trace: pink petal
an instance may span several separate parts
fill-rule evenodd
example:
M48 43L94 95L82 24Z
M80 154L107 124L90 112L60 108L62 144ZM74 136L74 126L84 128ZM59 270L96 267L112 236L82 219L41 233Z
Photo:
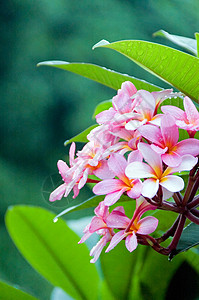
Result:
M149 178L154 176L154 171L148 164L140 162L131 162L127 167L125 171L126 176L129 178Z
M184 99L184 106L188 121L191 123L193 123L199 119L199 113L196 108L195 106L189 97L186 96Z
M169 105L164 105L166 106L162 106L161 109L164 114L169 114L174 117L174 118L179 120L183 120L185 115L183 110L177 107Z
M117 232L113 237L111 240L111 241L108 247L105 252L108 252L114 248L122 239L126 237L127 234L126 234L125 230L120 230L122 231Z
M145 197L149 198L153 198L156 194L158 190L159 186L159 180L157 179L158 180L152 179L148 179L143 182L142 195Z
M135 199L139 197L140 197L142 190L142 182L140 180L136 179L136 181L135 179L133 183L133 187L132 189L127 191L127 195L131 198Z
M161 130L164 141L165 146L168 146L168 148L172 148L178 141L179 137L179 133L177 125L175 123L175 119L171 115L167 114L163 116L161 120Z
M111 171L108 165L108 161L107 160L103 160L99 162L101 163L100 167L93 171L93 174L99 178L102 179L106 179L115 177L115 176L112 170Z
M137 242L137 238L134 232L131 233L133 234L128 235L125 241L126 248L131 252L136 249L138 244Z
M74 161L74 159L76 146L74 142L73 142L70 147L69 154L70 162L70 166L73 166L74 164L75 159Z
M105 205L110 206L117 202L120 198L122 194L126 191L126 188L125 187L121 189L121 190L110 193L107 195L106 196L104 199L104 201Z
M174 152L172 152L168 154L166 153L162 155L162 159L165 164L171 167L175 167L179 165L180 165L180 164L182 161L182 157L178 154Z
M128 156L128 164L136 161L142 162L143 158L141 152L139 150L135 150L131 152Z
M137 233L142 234L149 234L155 231L158 225L158 219L152 216L148 216L142 219L138 222L139 226L140 226L137 232Z
M198 139L190 138L189 139L183 140L179 142L176 146L177 146L176 153L180 154L182 157L182 155L189 154L195 156L199 155L199 141Z
M111 121L115 114L115 110L113 108L109 108L109 110L106 110L101 112L97 115L96 116L96 120L98 124L102 124L107 123Z
M184 182L182 178L178 176L174 175L168 175L161 179L160 184L162 186L171 192L177 192L183 189L184 187Z
M105 206L104 201L101 201L95 209L94 211L97 216L102 218L104 219L109 215L109 211L107 206Z
M98 183L94 186L93 191L96 195L104 195L118 191L120 191L124 186L123 182L121 180L117 179L107 179Z
M128 225L130 221L130 220L127 216L123 215L121 215L114 213L112 213L107 217L106 222L108 227L113 228L123 228L125 229Z
M94 217L93 217L90 224L89 231L93 233L94 232L98 230L106 227L106 225L102 219L96 216Z
M162 173L162 163L161 156L159 155L155 152L152 149L149 144L143 143L139 143L138 146L138 148L141 152L143 156L146 161L152 168L155 172L158 177L160 177Z
M68 165L64 162L65 161L60 160L57 162L57 166L59 170L59 172L64 179L65 175L65 174L69 169Z
M146 125L148 124L141 126L138 129L142 136L153 143L154 143L161 147L164 147L164 143L161 131L157 126L151 125Z
M195 166L198 161L198 158L194 157L191 155L187 154L187 155L182 156L182 161L180 165L176 167L170 168L167 168L164 173L167 175L168 174L174 173L177 172L185 171L189 171ZM166 170L168 169L168 171Z
M113 153L109 159L108 161L108 165L111 170L112 170L115 175L119 177L119 179L123 180L125 176L125 169L127 165L127 162L125 158L121 155L117 153Z
M49 201L52 202L56 200L61 200L61 199L63 196L65 192L66 188L66 183L65 183L61 185L53 191L50 195Z
M107 242L107 240L105 236L103 236L98 242L91 250L90 252L90 256L94 256L94 258L90 260L91 263L95 263L99 257L103 249Z

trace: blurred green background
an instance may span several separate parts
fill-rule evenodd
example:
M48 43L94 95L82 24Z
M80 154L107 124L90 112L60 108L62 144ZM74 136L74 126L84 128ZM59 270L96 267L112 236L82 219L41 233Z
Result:
M43 185L49 182L49 176L57 173L56 163L58 159L66 159L68 150L63 145L64 141L93 123L92 114L96 105L100 101L109 99L114 96L115 91L73 74L56 69L44 67L36 68L36 63L47 60L62 60L72 62L88 62L100 65L147 80L163 87L167 86L126 59L118 54L105 49L91 50L92 46L100 40L105 39L111 42L124 39L139 39L173 45L166 41L151 36L156 30L163 29L173 34L182 35L193 38L195 32L199 30L199 0L165 0L159 1L151 0L86 0L82 1L72 0L8 0L0 2L0 29L1 43L0 52L1 56L0 81L1 107L0 131L1 137L0 160L1 194L0 227L0 278L18 284L41 299L49 299L52 287L34 271L28 265L15 248L7 234L4 225L4 215L8 206L19 203L42 206L59 213L64 208L50 206L42 195ZM85 191L80 197L86 197ZM61 206L66 204L63 200Z

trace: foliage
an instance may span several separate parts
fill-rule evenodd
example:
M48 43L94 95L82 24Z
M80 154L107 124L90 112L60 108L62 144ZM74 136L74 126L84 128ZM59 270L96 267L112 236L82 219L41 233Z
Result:
M55 215L45 210L37 207L15 206L8 210L6 216L6 223L8 231L19 250L35 269L54 285L60 287L75 299L105 299L108 295L109 299L147 299L151 297L155 299L163 299L168 288L169 281L184 260L190 261L192 250L188 253L175 259L169 268L167 260L161 256L155 257L155 253L143 246L133 254L128 253L124 247L119 246L110 254L101 256L101 271L104 275L104 279L100 278L95 266L88 264L88 251L85 247L77 245L78 237L69 229L64 221L60 220L54 225L51 220L56 220ZM194 100L198 100L197 84L198 79L198 58L192 56L168 47L143 41L123 41L109 44L105 42L95 45L95 48L100 46L113 49L123 54L134 61L140 66L151 72L163 80L169 82L172 86L176 87ZM90 64L71 64L55 61L40 63L40 65L48 65L69 70L113 88L119 88L119 83L127 79L125 75ZM171 257L198 244L196 224L191 223L183 232L177 247L172 248ZM75 206L71 202L64 213L95 206L102 200L103 196L96 196ZM160 88L138 79L128 76L128 80L139 85L138 89L144 89L150 92L160 90ZM87 134L97 126L93 125L80 134L69 140L66 143L87 141ZM127 210L132 209L132 204L125 196L119 200L126 206ZM107 109L109 102L101 102L97 107L97 112ZM162 277L161 283L158 287L162 293L157 291L157 287L152 283ZM168 270L164 275L161 270L157 272L159 265ZM91 183L97 182L95 177L89 179ZM186 62L187 68L182 70L181 66ZM154 65L154 54L158 58ZM153 278L147 273L153 271ZM91 286L87 289L87 281ZM116 263L119 255L121 259ZM195 209L197 205L190 207ZM157 250L154 243L153 248ZM180 73L181 77L176 75Z

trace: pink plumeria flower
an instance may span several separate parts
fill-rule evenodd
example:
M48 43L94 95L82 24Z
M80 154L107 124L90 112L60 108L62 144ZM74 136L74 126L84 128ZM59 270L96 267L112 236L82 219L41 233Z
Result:
M74 155L75 151L75 143L72 143L70 148L69 155L71 169L64 161L60 160L58 161L57 165L59 172L61 175L64 182L64 183L54 190L50 195L49 201L53 202L53 201L57 200L61 200L62 196L67 197L71 190L73 189L74 193L73 199L74 198L79 194L79 190L76 184L76 183L79 178L75 174L76 170L75 163Z
M189 132L190 137L194 137L195 133L199 130L199 113L195 106L189 97L186 96L184 99L183 104L184 102L184 107L185 111L177 107L169 105L163 106L162 105L161 109L163 113L168 113L173 116L176 120L176 125L181 128L187 130L188 134Z
M187 171L191 170L195 165L197 163L198 159L190 155L183 155L181 164L176 167L167 167L166 170L163 170L163 166L161 156L150 147L150 145L143 143L139 143L138 148L142 154L146 163L142 162L133 162L126 167L125 173L127 177L131 179L142 178L148 178L143 182L142 195L148 198L153 198L156 194L158 190L160 184L164 188L172 193L180 191L184 188L184 182L182 178L178 176L172 174L176 172Z
M139 179L131 180L125 175L125 170L128 164L129 163L135 160L142 161L142 157L139 151L135 151L130 154L129 153L128 162L126 160L123 156L117 153L112 154L108 161L108 165L110 169L119 179L107 179L100 182L95 185L93 189L93 192L98 195L106 195L104 202L108 206L112 205L119 200L119 199L125 191L130 198L137 198L141 195L142 185L141 181Z
M136 209L133 216L131 220L126 216L124 211L121 211L120 215L112 213L108 216L107 221L107 225L110 227L120 229L120 231L113 236L109 245L105 252L108 252L114 248L121 240L125 239L125 244L127 249L131 252L136 249L138 244L137 239L137 235L147 235L155 231L158 225L158 219L152 216L148 216L141 219L141 216L147 211L156 209L156 207L148 203L145 199L141 197L136 200Z
M150 92L143 90L139 90L136 95L136 100L140 104L136 106L132 120L128 122L124 127L128 130L135 130L141 126L149 122L153 124L158 125L160 124L160 119L162 115L157 114L156 104L156 100Z
M188 154L195 156L199 155L199 140L191 138L178 142L179 136L179 132L174 117L167 114L161 118L161 125L159 129L157 126L149 125L143 125L138 129L142 136L153 143L151 146L153 150L160 154L162 159L165 164L171 167L175 167L179 165L182 161L183 155Z
M108 227L106 223L107 218L109 215L108 205L106 207L103 201L99 203L99 205L95 208L95 212L96 216L93 217L90 224L88 224L84 230L84 235L79 242L79 244L85 242L95 231L98 235L102 235L102 237L98 243L91 249L90 254L91 256L95 257L89 262L94 263L95 263L99 257L100 254L105 245L109 242L114 234L114 233L113 229Z

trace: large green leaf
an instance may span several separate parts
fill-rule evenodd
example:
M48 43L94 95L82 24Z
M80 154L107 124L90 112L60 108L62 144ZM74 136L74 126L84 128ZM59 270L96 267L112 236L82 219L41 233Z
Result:
M89 251L85 245L78 246L79 237L68 227L64 221L60 219L58 223L52 223L55 216L54 214L40 207L18 206L9 208L6 214L6 225L10 235L17 247L30 264L41 274L54 285L60 287L75 299L97 299L99 277L95 265L89 263Z
M16 286L14 287L4 282L0 282L0 299L5 300L36 300L36 298L20 290Z
M155 36L160 36L165 38L169 40L175 44L180 46L197 56L197 43L195 39L193 39L181 36L170 34L167 32L163 30L159 30L152 35Z
M94 48L101 47L109 48L115 50L119 52L133 61L140 66L161 79L165 81L198 102L199 96L199 59L193 56L166 46L149 42L144 41L130 40L125 40L112 43L107 42L103 41L95 45Z
M156 91L161 90L161 88L147 82L128 75L119 73L112 70L101 67L97 65L85 63L70 63L62 61L46 61L38 64L38 66L49 66L58 68L72 72L98 82L111 88L118 90L121 86L121 84L125 81L130 81L135 85L138 90L140 89L144 89L151 92L152 91Z
M69 143L76 142L86 142L84 143L88 142L87 136L90 132L90 131L98 126L99 125L95 124L91 126L86 129L77 135L68 140L67 139L64 143L65 146L69 144Z
M185 227L183 231L178 244L176 250L173 254L174 255L178 254L178 253L186 251L195 246L199 244L199 227L198 225L194 223L190 223L187 227Z

